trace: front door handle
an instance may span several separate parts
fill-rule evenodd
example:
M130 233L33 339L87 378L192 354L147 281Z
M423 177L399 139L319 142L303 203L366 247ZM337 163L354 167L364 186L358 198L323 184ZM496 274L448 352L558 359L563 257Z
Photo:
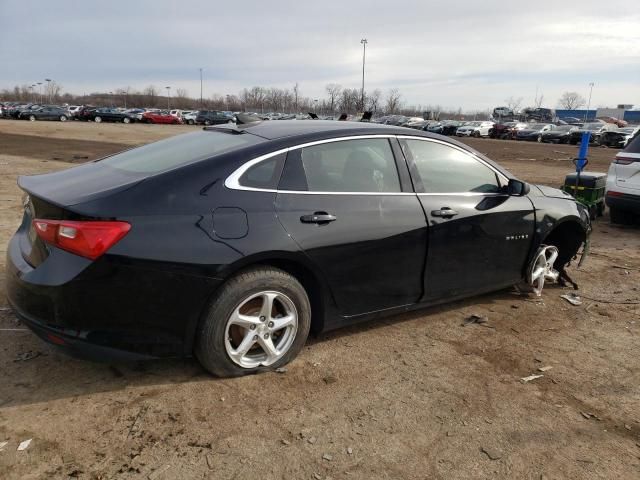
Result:
M431 211L431 215L435 217L451 218L452 217L458 215L458 212L449 208L450 207L443 207L439 210L435 210Z
M336 220L336 216L329 214L325 212L315 212L314 214L304 215L299 218L302 223L307 223L326 224L332 222Z

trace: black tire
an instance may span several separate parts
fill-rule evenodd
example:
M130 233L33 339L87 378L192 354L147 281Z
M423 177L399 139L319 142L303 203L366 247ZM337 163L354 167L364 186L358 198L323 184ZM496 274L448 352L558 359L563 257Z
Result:
M94 119L95 124L96 123L100 123L102 122L102 118L100 116L96 116Z
M538 135L537 140L538 143L543 143L543 139L542 135Z
M190 120L187 121L188 125L194 125L195 123L195 121L190 119Z
M624 225L630 225L633 221L633 215L626 211L613 207L609 207L610 215L610 219L612 223Z
M29 117L29 121L33 121L32 122L37 120L37 119L34 115L30 115Z
M209 126L211 125L211 121L209 120L205 120L204 123L204 125Z
M65 115L61 115L59 118L59 119L61 122L65 122L67 121L67 117Z
M128 124L131 122L131 119L127 117L124 117L123 119L123 123Z
M473 135L474 138L479 138L481 136L479 131L474 131L472 135Z
M286 364L296 357L304 346L309 333L311 322L311 309L309 299L305 290L295 277L280 269L265 266L253 268L240 272L225 283L219 290L201 319L195 338L195 354L204 368L214 375L222 377L233 377L273 370ZM225 348L225 334L227 321L234 310L249 296L265 290L282 292L292 300L298 313L298 325L295 338L286 354L271 365L252 368L244 368L232 361Z
M597 204L597 215L598 217L602 217L604 214L605 206L604 201L602 201Z

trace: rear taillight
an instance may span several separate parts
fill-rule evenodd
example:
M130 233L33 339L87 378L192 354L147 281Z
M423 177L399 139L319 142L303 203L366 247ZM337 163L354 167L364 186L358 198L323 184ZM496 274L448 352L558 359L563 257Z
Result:
M615 191L611 191L611 190L607 192L607 196L614 197L620 197L624 195L623 193Z
M627 157L623 156L616 156L614 162L614 163L622 165L629 165L635 162L640 162L640 158Z
M102 255L129 232L131 225L125 222L113 221L67 221L36 219L32 223L36 232L43 241L59 248L84 257L95 260Z

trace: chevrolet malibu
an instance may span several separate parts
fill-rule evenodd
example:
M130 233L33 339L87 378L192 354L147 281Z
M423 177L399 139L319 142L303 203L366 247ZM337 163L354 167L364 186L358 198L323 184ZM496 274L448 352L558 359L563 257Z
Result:
M195 355L206 369L219 376L233 376L278 368L300 353L309 333L326 331L365 320L502 289L526 280L538 293L546 280L555 280L588 240L590 228L588 213L573 198L554 188L526 184L475 150L448 138L424 132L372 123L282 121L213 127L154 143L60 172L19 178L18 184L26 193L23 221L8 246L7 279L9 301L18 316L41 338L70 352L101 359Z

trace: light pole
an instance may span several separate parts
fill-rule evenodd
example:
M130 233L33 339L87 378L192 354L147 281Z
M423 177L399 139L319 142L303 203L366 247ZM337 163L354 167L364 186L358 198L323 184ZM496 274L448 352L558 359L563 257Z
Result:
M42 82L37 82L38 87L39 89L39 93L40 99L39 103L42 104Z
M170 110L170 86L166 86L165 88L167 89L167 110Z
M316 115L318 112L318 99L314 99L314 108Z
M202 109L203 101L203 69L201 68L199 69L200 73L200 106Z
M365 70L366 49L366 45L368 42L366 38L360 40L360 42L363 46L363 52L362 73L362 77L361 98L361 107L363 111L365 107L364 102L364 92Z
M31 99L32 103L36 103L35 94L34 86L35 87L38 85L34 83L29 87L31 91Z
M590 106L594 84L593 82L589 83L590 89L590 91L588 101L587 110L585 114L585 123L587 122Z
M45 79L45 80L47 83L47 88L46 86L48 93L48 102L51 103L51 92L50 81L51 83L52 79Z

